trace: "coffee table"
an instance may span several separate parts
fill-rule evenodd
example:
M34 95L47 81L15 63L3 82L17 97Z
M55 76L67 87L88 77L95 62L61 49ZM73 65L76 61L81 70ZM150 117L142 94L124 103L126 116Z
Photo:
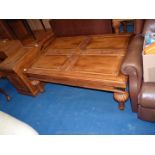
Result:
M131 35L129 34L106 34L104 35L91 35L85 36L63 37L58 37L54 38L52 42L49 45L43 52L29 68L25 69L25 74L32 80L56 83L87 88L109 91L114 93L114 98L119 104L119 109L123 111L125 102L128 98L128 93L126 90L128 78L120 72L121 64L127 51L127 47L129 39Z

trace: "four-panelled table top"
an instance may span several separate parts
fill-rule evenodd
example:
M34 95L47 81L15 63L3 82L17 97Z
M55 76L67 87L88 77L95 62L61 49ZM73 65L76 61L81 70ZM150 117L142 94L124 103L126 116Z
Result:
M55 38L52 42L46 49L42 55L37 58L35 62L27 71L27 75L31 78L37 79L43 81L64 84L89 88L118 92L120 88L125 90L127 82L127 77L120 72L120 67L124 57L127 51L127 47L131 34L108 34L106 35L79 36L71 37L61 37Z

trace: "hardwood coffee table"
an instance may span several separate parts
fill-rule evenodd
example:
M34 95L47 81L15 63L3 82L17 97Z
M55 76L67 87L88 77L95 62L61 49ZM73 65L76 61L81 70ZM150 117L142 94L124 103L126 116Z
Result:
M120 67L125 55L127 51L127 47L129 39L131 35L129 34L111 34L109 35L93 35L85 36L63 37L56 37L44 51L43 54L38 57L31 67L25 69L25 73L30 79L38 81L50 82L87 88L102 90L107 91L114 92L114 100L118 101L120 110L124 109L124 104L128 97L128 92L125 90L127 86L127 76L123 75L120 71Z

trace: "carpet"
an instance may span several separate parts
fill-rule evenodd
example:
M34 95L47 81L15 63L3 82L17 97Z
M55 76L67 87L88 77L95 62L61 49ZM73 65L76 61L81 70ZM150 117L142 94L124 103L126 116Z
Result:
M46 135L80 135L119 135L125 135L123 134L132 135L138 134L143 135L150 135L155 134L155 124L153 123L142 121L137 118L137 114L132 112L131 109L130 100L127 101L125 110L123 111L118 110L118 105L113 99L113 93L81 88L55 84L45 84L45 92L36 97L27 96L19 94L8 80L0 80L0 87L4 88L8 92L11 97L11 100L8 104L4 97L5 96L0 95L1 101L0 106L1 110L29 124L41 134Z

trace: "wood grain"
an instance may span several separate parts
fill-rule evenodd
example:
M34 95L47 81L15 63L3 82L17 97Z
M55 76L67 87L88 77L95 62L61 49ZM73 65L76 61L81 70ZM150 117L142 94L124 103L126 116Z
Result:
M120 66L127 50L127 47L130 35L93 35L87 37L82 36L70 37L60 37L54 40L51 44L47 49L44 55L40 56L40 58L27 70L27 74L30 78L48 82L52 82L56 83L65 84L83 87L103 90L108 87L108 91L113 91L117 88L126 88L127 80L127 76L120 74ZM86 47L79 48L82 43ZM89 37L89 41L85 41L88 39Z
M5 77L7 77L10 82L14 85L18 92L20 92L20 93L34 96L43 91L43 87L42 83L38 83L40 84L34 86L31 82L31 80L24 74L24 70L26 70L26 68L33 64L36 59L37 55L38 57L40 53L41 54L39 45L37 48L36 46L32 47L23 47L19 41L4 41L0 43L0 48L7 56L5 60L1 62L0 67L0 72L2 72L3 73Z
M120 67L123 60L126 54L128 44L131 34L106 34L104 35L91 35L67 37L51 37L51 36L36 44L30 44L26 47L14 45L13 49L17 52L9 56L5 61L0 64L0 71L6 74L7 77L17 89L21 93L31 95L35 95L44 90L42 82L49 82L62 84L81 87L102 90L116 93L114 95L115 100L119 102L119 108L122 109L124 108L124 102L127 100L128 96L125 90L127 86L128 77L124 75L120 72ZM9 42L5 45L0 41L0 48L4 51L9 51Z

